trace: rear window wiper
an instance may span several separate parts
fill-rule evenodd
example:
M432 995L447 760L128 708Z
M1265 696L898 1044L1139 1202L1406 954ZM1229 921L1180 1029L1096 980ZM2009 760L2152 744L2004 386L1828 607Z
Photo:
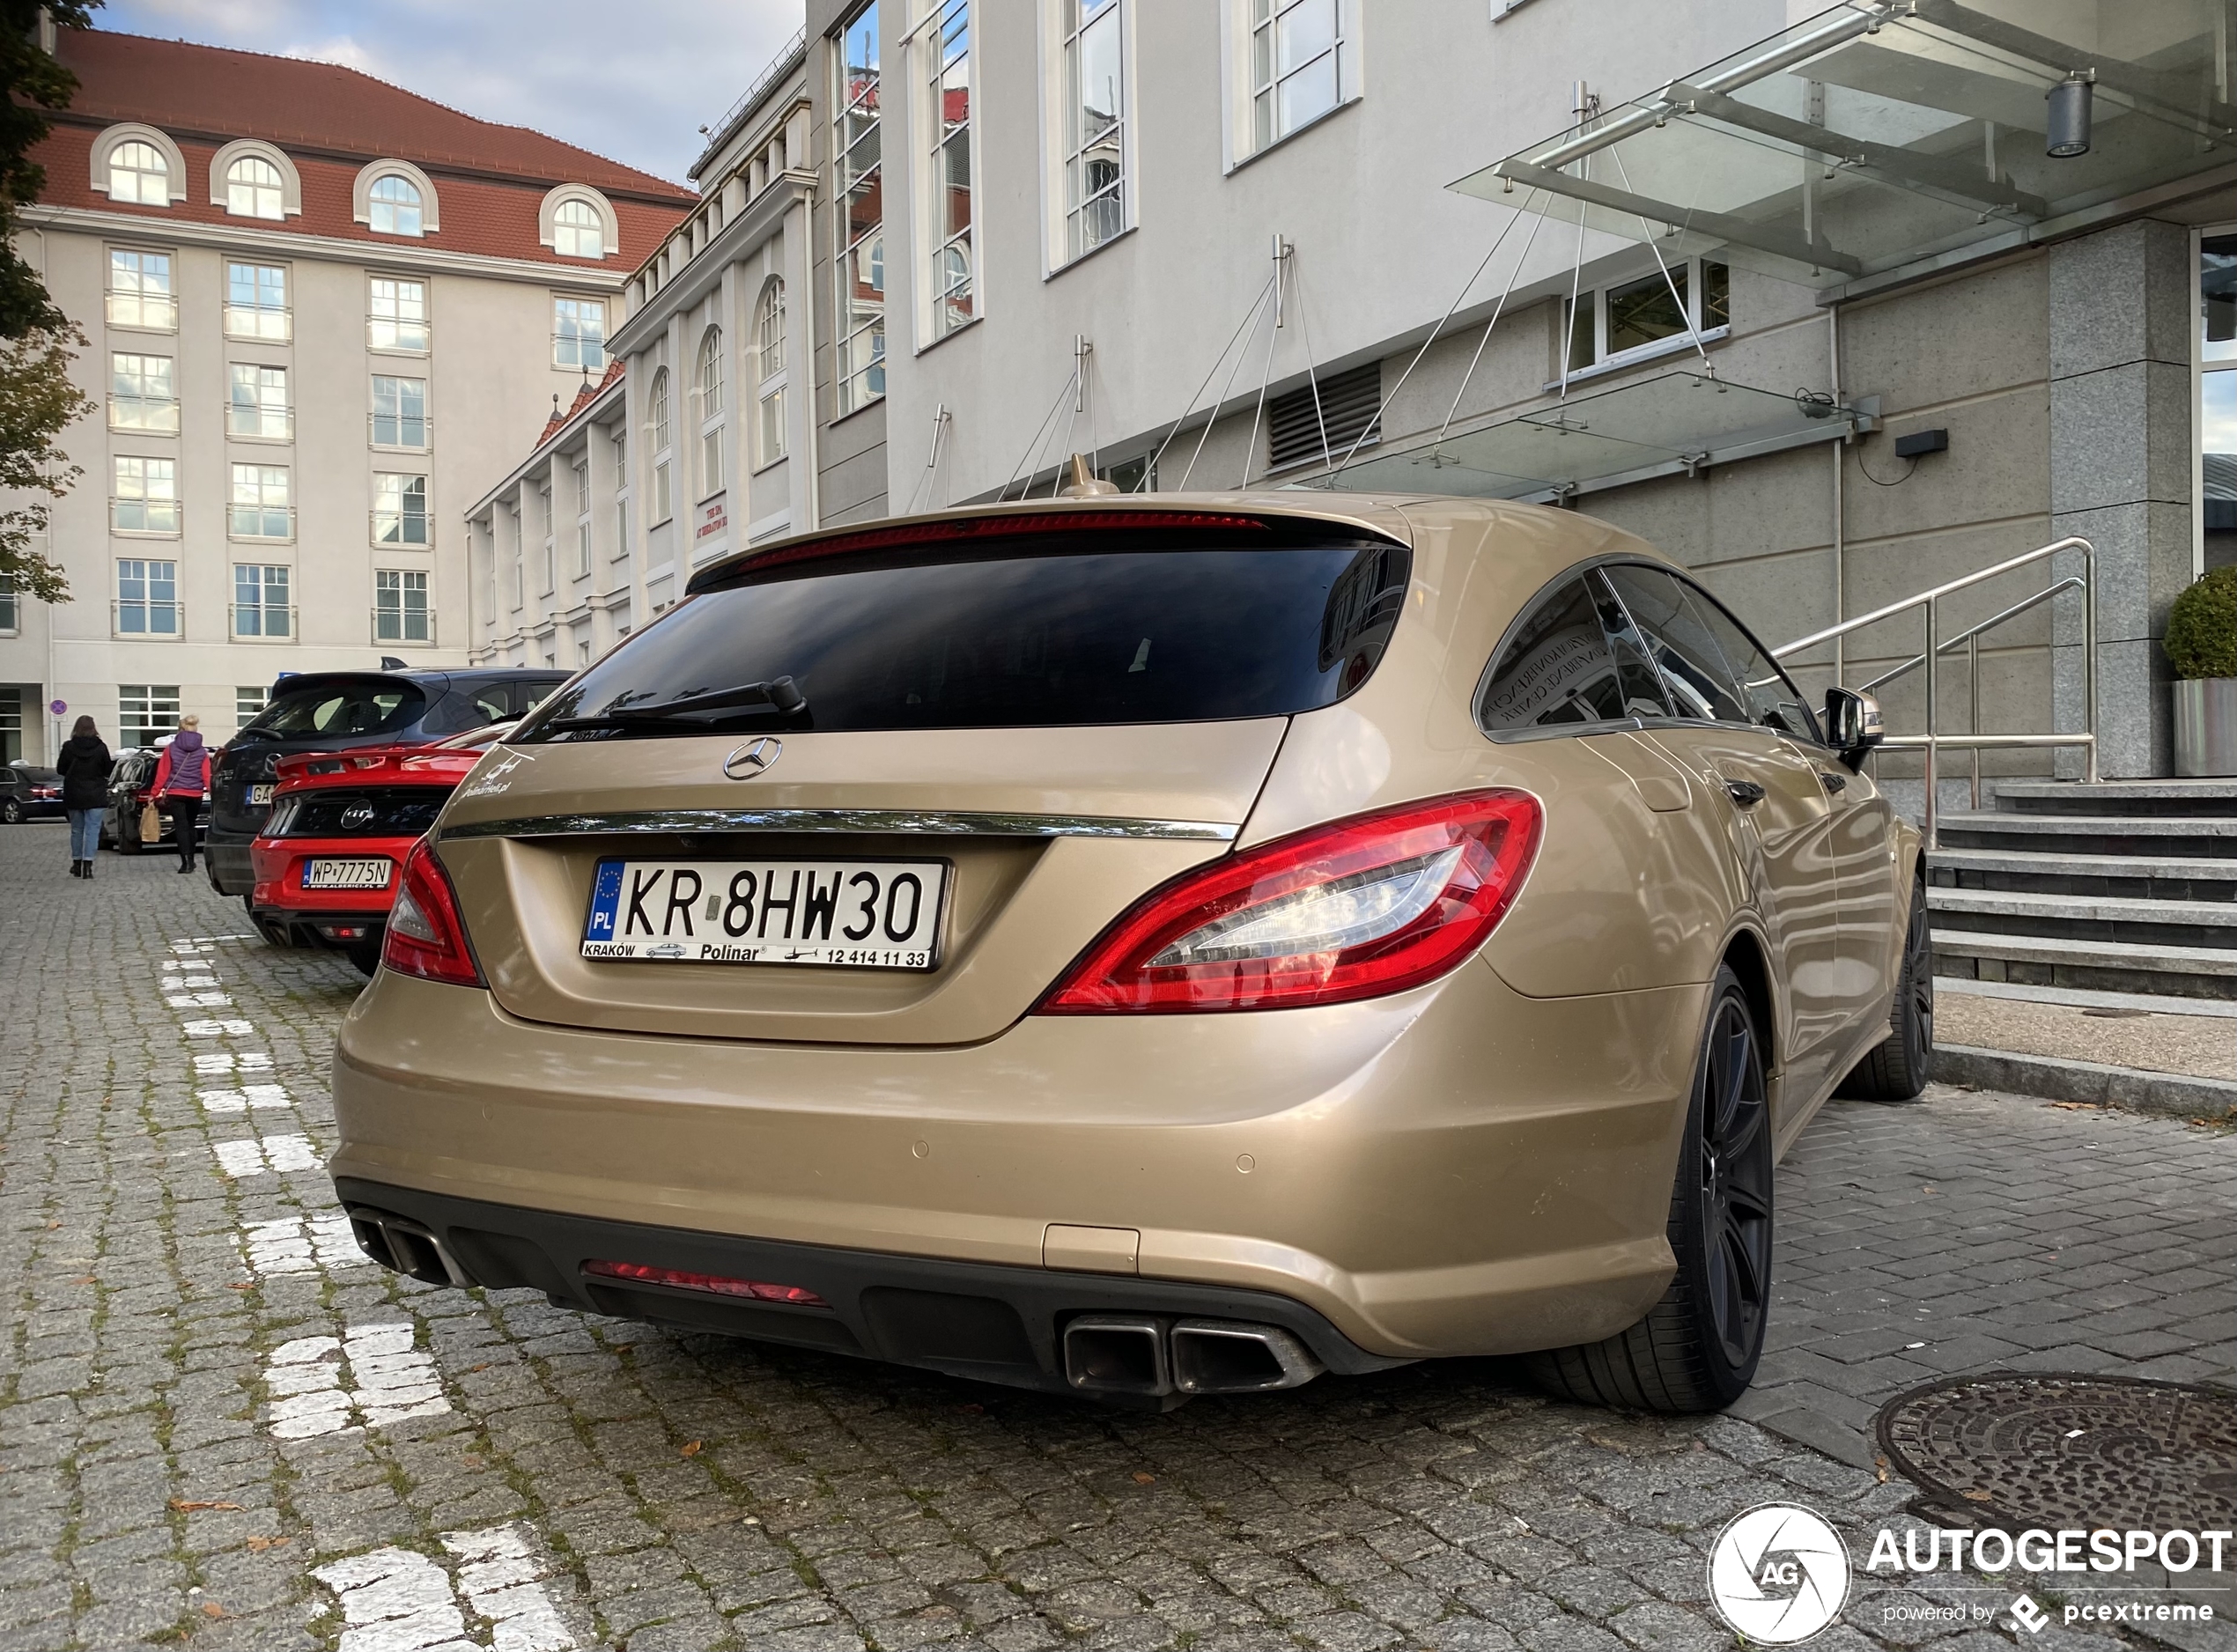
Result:
M725 690L683 693L668 700L642 705L612 708L600 713L552 719L542 726L554 730L604 727L610 728L687 719L707 712L772 711L787 717L806 712L808 703L790 675L762 682L750 682Z

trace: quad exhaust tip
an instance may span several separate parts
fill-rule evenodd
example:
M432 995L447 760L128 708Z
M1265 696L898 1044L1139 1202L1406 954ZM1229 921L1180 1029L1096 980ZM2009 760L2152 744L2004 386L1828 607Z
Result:
M1085 1315L1069 1321L1063 1334L1065 1375L1071 1386L1085 1392L1139 1397L1260 1392L1299 1386L1321 1374L1323 1368L1296 1336L1278 1327L1232 1321L1200 1319L1167 1320L1147 1316Z

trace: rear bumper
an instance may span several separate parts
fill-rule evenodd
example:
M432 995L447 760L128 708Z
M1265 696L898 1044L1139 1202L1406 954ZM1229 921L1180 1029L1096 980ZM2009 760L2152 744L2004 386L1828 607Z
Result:
M326 931L334 927L385 928L397 880L397 870L412 840L373 839L259 839L255 840L250 857L252 880L250 908L259 921L287 929L299 945L335 942ZM390 863L388 888L378 890L364 889L307 889L302 887L305 862L314 858L386 859ZM358 937L343 937L343 943L353 943Z
M255 884L250 852L254 834L222 831L212 825L202 837L201 847L208 863L211 885L221 894L230 896L251 895Z
M1052 1391L1069 1391L1059 1345L1063 1325L1085 1312L1275 1325L1298 1338L1328 1370L1357 1375L1403 1363L1359 1349L1323 1316L1293 1302L1266 1293L1086 1273L986 1265L712 1235L652 1225L593 1219L439 1195L339 1176L336 1186L364 1248L385 1265L406 1265L434 1282L533 1289L579 1309L925 1368L967 1378ZM824 1308L756 1302L585 1274L584 1264L598 1259L804 1287L830 1305ZM436 1257L411 1242L421 1232L436 1241Z

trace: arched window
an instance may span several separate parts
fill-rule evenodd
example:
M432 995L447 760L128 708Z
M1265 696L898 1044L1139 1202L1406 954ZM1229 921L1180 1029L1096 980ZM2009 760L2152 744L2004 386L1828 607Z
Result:
M417 237L423 233L423 202L419 189L407 179L393 174L377 179L371 187L368 196L370 227L376 232Z
M116 145L109 153L109 196L113 201L161 206L169 204L168 164L161 152L150 143L133 141Z
M701 422L701 486L699 495L703 499L720 491L724 484L722 456L722 419L725 389L722 335L718 328L709 328L702 339L698 363L698 389Z
M765 467L786 456L786 304L783 281L772 278L764 287L757 308L756 328L757 395L757 435L760 463Z
M669 402L670 387L668 372L664 367L655 373L649 388L650 446L653 455L652 525L667 521L673 514L671 466L672 441Z
M597 259L604 258L604 225L602 216L591 203L578 199L563 202L555 211L553 221L555 251L562 256Z
M710 328L704 336L698 357L698 390L703 417L712 417L722 411L724 393L724 372L722 338L720 328Z
M279 170L268 160L252 156L236 159L227 167L225 210L231 215L277 220L284 218L284 181Z

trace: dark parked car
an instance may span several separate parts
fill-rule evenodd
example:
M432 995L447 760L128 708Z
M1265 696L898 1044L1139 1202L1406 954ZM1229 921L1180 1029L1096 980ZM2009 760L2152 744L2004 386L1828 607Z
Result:
M150 791L160 758L159 749L129 749L117 754L109 779L107 808L102 829L104 841L121 853L135 854L158 846L142 844L138 824L143 805L151 800ZM159 844L175 842L171 814L159 810Z
M51 768L33 767L18 760L0 771L0 822L13 825L33 819L62 817L64 813L60 775Z
M204 846L210 884L222 894L247 897L255 885L249 849L269 816L279 757L297 752L346 750L357 747L428 744L524 714L569 678L568 672L545 668L485 667L452 671L372 671L304 674L276 682L269 703L225 749L215 767Z

